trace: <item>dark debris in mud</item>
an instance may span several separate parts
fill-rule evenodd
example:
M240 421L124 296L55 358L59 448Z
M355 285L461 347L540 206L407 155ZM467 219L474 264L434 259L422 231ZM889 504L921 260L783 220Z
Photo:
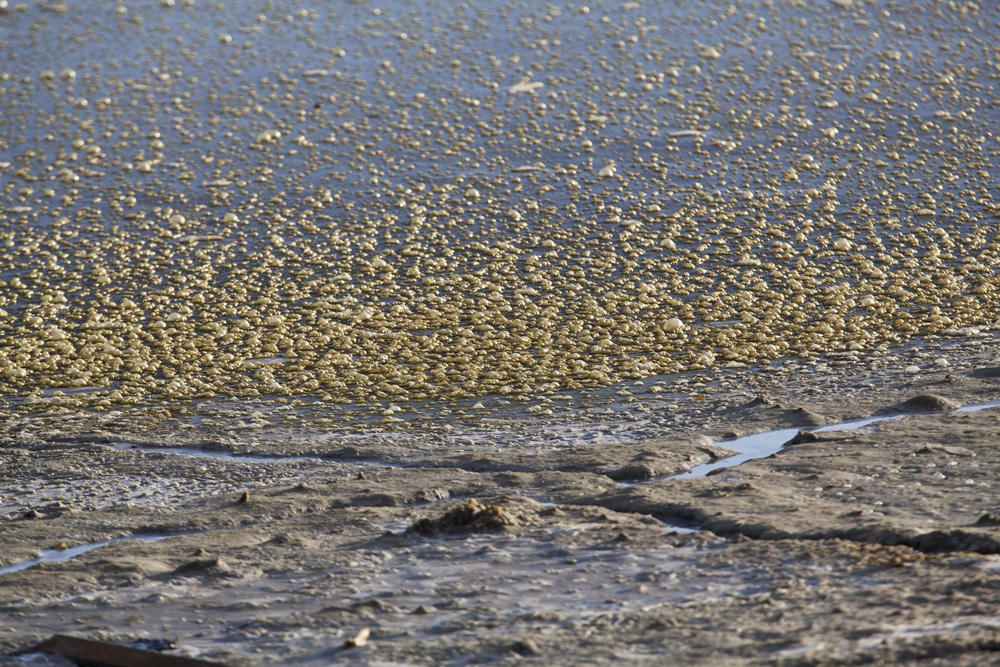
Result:
M485 532L502 531L529 523L531 518L524 514L516 514L496 504L483 504L475 499L469 499L460 505L447 511L437 519L422 518L407 528L406 534L415 534L427 537L444 533Z

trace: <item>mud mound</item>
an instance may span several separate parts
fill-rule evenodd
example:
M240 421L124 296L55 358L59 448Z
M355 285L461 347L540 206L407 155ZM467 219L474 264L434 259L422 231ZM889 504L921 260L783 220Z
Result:
M956 409L960 405L951 400L935 394L921 394L905 401L886 408L879 411L877 414L884 414L914 412L938 412Z
M499 531L526 524L526 516L516 515L501 507L493 504L485 505L475 499L471 499L462 504L449 510L437 519L420 519L407 529L406 534L414 533L424 536L434 535L442 533L482 532Z
M827 420L821 415L805 408L800 407L793 410L787 411L782 417L782 421L794 426L820 426L826 424Z

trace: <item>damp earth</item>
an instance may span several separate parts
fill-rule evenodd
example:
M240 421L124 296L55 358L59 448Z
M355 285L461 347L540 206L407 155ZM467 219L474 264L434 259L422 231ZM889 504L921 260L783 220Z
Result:
M1000 292L998 84L1000 13L992 3L870 0L591 3L209 0L0 3L0 663L21 664L55 632L127 644L141 642L224 664L483 664L515 661L599 665L668 659L672 664L980 664L993 661L1000 636L998 409L956 410L1000 399ZM741 436L784 429L795 432L759 458L731 458Z

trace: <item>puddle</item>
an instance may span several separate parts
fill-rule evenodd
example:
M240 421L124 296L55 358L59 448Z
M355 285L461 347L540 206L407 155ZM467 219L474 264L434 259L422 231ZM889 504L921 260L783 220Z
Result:
M972 412L995 407L1000 407L1000 401L991 402L980 404L976 404L960 407L955 409L954 412Z
M111 445L119 451L140 451L146 453L155 453L202 458L218 459L249 463L312 463L316 464L331 463L336 463L340 465L375 468L389 468L398 469L404 467L374 459L332 459L317 455L295 456L284 456L249 454L239 454L223 451L207 450L191 447L165 447L145 446L127 442L121 442Z
M716 440L714 444L739 452L727 458L714 460L694 467L686 472L663 478L659 481L703 477L716 470L737 466L747 461L767 457L782 450L787 442L793 438L801 429L813 432L842 431L859 429L874 423L902 419L910 414L892 414L842 422L812 429L788 428L769 431L745 436L729 441ZM693 522L672 517L656 517L664 522L667 530L682 532L697 532L702 528ZM951 412L973 412L985 409L1000 407L1000 401L968 405L957 408ZM621 483L622 487L633 486L629 483Z
M134 443L120 442L113 445L115 449L122 451L140 451L146 453L158 453L205 458L221 459L256 463L273 462L281 463L298 462L321 462L326 460L319 456L280 456L245 454L236 454L224 451L205 450L191 447L155 447L138 445Z
M67 562L81 555L116 542L129 541L135 540L149 542L157 542L177 535L163 535L159 536L131 536L101 541L60 550L56 549L48 549L41 552L41 556L30 560L24 561L0 568L0 576L20 571L44 563Z
M669 533L694 533L698 532L702 529L699 524L692 520L666 516L655 515L653 517L664 523L664 530Z
M739 452L729 457L708 462L694 467L686 472L664 478L668 480L703 477L716 470L736 466L747 461L767 457L782 450L785 444L801 430L816 432L855 430L876 423L904 418L913 413L877 416L844 422L811 429L790 428L780 429L745 436L732 440L714 442L718 445ZM968 405L957 408L952 412L973 412L985 409L1000 407L1000 401Z

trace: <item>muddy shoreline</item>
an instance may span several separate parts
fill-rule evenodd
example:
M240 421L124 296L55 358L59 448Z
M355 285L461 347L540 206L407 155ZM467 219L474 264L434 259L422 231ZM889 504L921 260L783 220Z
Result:
M453 3L148 0L87 3L0 1L0 644L0 664L46 664L32 649L54 633L120 643L173 645L172 652L228 665L657 664L986 664L1000 647L997 409L955 410L1000 400L999 270L996 3L922 1ZM749 457L740 437L773 431Z
M600 419L507 420L498 415L438 428L333 435L307 423L234 435L217 428L178 428L175 419L147 411L34 415L3 423L0 567L100 544L64 562L44 562L0 575L4 663L56 633L124 643L147 639L176 640L176 653L231 664L477 664L519 661L599 665L661 658L677 664L945 664L983 664L994 659L1000 628L995 612L1000 592L1000 508L996 504L1000 452L995 447L1000 408L958 413L952 408L1000 399L994 352L986 343L968 354L951 354L949 373L842 373L825 384L806 373L762 387L731 381L666 412L653 399L608 405ZM726 459L733 436L777 429L807 430L778 452L694 478L668 478L709 461ZM899 415L847 431L835 424L877 414ZM367 626L370 642L356 649L342 646ZM658 427L667 418L687 426Z

